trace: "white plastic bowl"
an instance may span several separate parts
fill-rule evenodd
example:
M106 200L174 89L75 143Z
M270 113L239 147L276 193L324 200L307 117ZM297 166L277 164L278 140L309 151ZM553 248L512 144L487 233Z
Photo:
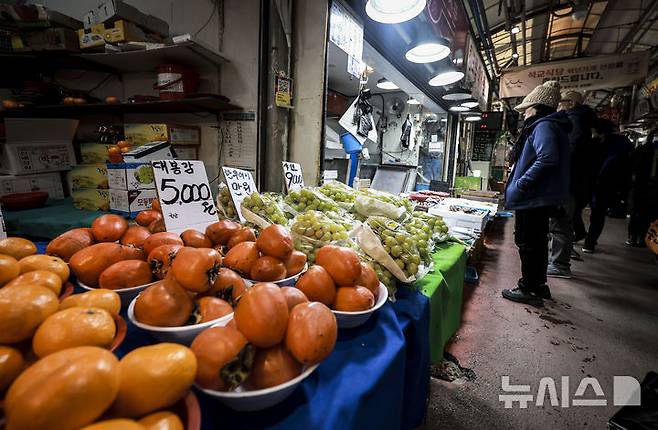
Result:
M195 337L203 330L211 326L225 326L233 317L233 313L217 319L202 323L177 327L162 327L154 326L142 323L136 320L134 313L134 308L137 297L135 297L129 305L127 314L130 321L139 328L151 334L153 337L162 342L172 342L187 345L191 344Z
M135 297L136 297L145 289L159 281L158 281L130 288L112 290L120 296L122 309L123 308L127 307ZM96 290L101 287L91 287L86 285L79 281L77 281L78 285L83 289L90 291Z
M302 271L295 275L281 280L272 282L280 287L289 286L291 287L295 285L300 276L306 272L308 268L308 262L302 270ZM254 284L261 282L266 282L264 281L256 281L243 278L244 281L247 287L249 287Z
M291 395L301 382L305 379L320 365L316 364L305 369L298 377L279 385L265 389L249 391L240 386L235 391L227 392L216 391L202 388L197 386L198 389L215 398L221 403L237 411L256 411L265 409L273 406L283 401Z
M344 329L357 327L367 322L371 315L381 307L384 305L388 297L388 291L384 284L380 282L377 299L373 307L365 311L351 312L340 311L332 310L336 318L338 327L340 329Z

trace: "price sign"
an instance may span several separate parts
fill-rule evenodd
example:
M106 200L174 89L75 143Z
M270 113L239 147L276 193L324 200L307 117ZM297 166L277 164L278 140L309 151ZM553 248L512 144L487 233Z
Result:
M235 207L242 223L246 221L241 212L241 204L245 197L257 191L257 189L251 172L240 169L228 167L222 167L225 178Z
M188 229L194 229L204 233L207 226L218 221L217 211L208 181L204 163L200 161L168 160L157 160L152 162L153 171L158 197L162 208L163 218L167 231L180 233Z
M287 191L298 190L304 187L304 185L301 167L299 163L287 162L284 161L283 163L284 180L285 186Z

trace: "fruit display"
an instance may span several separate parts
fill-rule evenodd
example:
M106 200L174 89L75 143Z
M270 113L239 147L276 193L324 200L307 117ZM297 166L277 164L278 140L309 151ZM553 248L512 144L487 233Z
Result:
M335 222L324 213L319 211L309 211L298 214L292 221L291 229L294 234L295 244L295 249L304 253L312 264L315 260L317 250L326 244L334 242L344 241L348 239L348 233L346 227L337 222Z
M274 193L261 193L255 192L250 195L245 197L241 204L241 208L246 219L251 221L248 212L247 213L242 209L246 209L266 221L267 223L272 224L287 225L288 221L282 207L282 200L280 196ZM254 223L258 225L264 225L261 223Z
M354 208L357 213L363 216L383 216L395 220L402 220L413 211L413 205L408 199L389 193L372 189L361 189L358 193L354 203Z
M319 191L336 202L340 203L344 203L351 204L355 201L357 194L356 190L341 182L333 180L326 182L318 188Z
M238 219L238 214L232 199L229 188L224 182L219 185L219 193L217 198L217 202L218 212L221 218L236 220Z
M234 318L235 324L209 328L200 333L192 342L191 349L196 356L198 364L196 383L201 388L215 392L235 391L248 392L277 386L301 375L305 367L318 364L331 354L337 339L337 325L335 317L328 307L321 303L298 299L296 303L289 302L282 288L272 283L258 283L245 291L236 308Z
M421 212L413 212L411 217L407 218L402 224L403 228L412 235L420 254L422 261L426 264L431 264L431 254L435 241L439 240L447 234L448 229L441 218L432 216Z
M297 212L316 211L326 212L339 211L340 208L334 200L333 200L314 188L303 188L300 190L296 190L292 191L285 197L284 202Z

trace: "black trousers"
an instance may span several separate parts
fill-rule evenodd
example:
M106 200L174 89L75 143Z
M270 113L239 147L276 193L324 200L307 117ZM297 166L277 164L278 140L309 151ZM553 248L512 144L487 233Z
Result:
M515 211L515 244L517 245L521 262L521 271L522 275L519 281L519 286L529 290L534 290L546 283L546 274L548 262L548 246L549 218L556 210L552 207L539 207L541 208L524 209Z
M583 219L583 211L587 205L589 200L580 196L575 197L575 206L573 216L574 242L581 240L587 236L587 231Z
M599 238L603 230L609 206L607 205L593 205L591 208L590 220L590 224L588 232L584 242L585 247L592 248L596 246Z

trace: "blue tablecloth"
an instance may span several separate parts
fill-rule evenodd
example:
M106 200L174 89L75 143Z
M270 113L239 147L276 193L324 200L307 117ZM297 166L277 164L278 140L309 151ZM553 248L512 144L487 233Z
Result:
M258 412L242 413L226 408L212 398L197 392L201 404L203 429L342 429L412 429L420 425L425 414L429 383L429 299L418 292L398 288L398 300L394 303L387 303L362 327L339 331L338 342L332 355L319 366L286 401L272 408ZM137 347L153 343L153 339L129 323L127 338L116 353L120 356Z

